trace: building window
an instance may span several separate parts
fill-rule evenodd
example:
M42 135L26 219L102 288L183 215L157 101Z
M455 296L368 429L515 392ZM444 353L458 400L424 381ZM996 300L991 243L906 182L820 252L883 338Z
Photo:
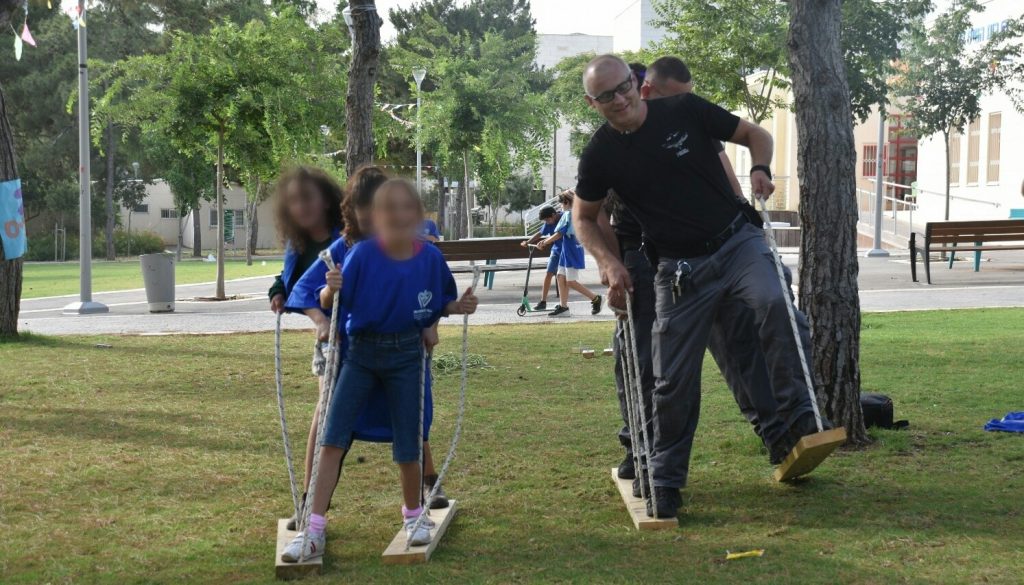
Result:
M877 173L877 159L878 149L877 145L869 145L865 144L863 148L862 176L874 178Z
M1001 113L990 113L989 120L987 158L987 182L991 184L998 184L1000 177L1001 124Z
M234 223L236 229L245 227L245 213L244 209L235 209L230 211L232 212Z
M149 204L139 204L134 207L133 213L138 213L149 214Z
M161 208L160 215L161 219L177 219L179 214L177 209Z
M218 209L214 208L209 210L209 220L208 224L210 228L217 227L219 223L218 218L217 210Z
M949 151L949 181L951 185L955 185L959 184L961 171L961 135L958 131L950 135L948 147Z
M976 118L970 122L968 129L968 160L967 177L966 181L967 185L977 185L979 177L980 145L981 129L980 118Z

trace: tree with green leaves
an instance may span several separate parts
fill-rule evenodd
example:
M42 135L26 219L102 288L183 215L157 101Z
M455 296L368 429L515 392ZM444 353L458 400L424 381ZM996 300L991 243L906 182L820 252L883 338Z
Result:
M407 11L392 11L392 19L400 33L391 60L406 71L415 66L426 66L431 91L425 93L422 113L422 137L425 149L431 152L436 163L460 177L455 236L469 235L469 184L472 176L480 177L481 199L499 208L506 182L513 174L525 168L534 168L545 158L555 120L553 109L543 93L549 84L549 77L535 67L536 39L528 3L521 0L477 0L461 5L448 0L433 0L415 6Z
M998 88L1009 94L1020 110L1023 102L1017 82L1024 80L1024 17L1008 21L1005 27L977 50L967 47L967 37L972 25L972 18L985 9L978 0L957 0L948 11L940 14L928 25L921 19L904 40L906 46L894 90L904 98L903 110L909 115L908 127L920 137L940 134L943 138L946 165L945 194L945 220L950 219L950 136L954 133L962 133L967 125L981 114L981 97Z
M655 0L655 8L659 16L656 23L666 28L669 35L653 49L660 53L680 56L691 67L697 92L724 107L744 111L750 120L760 122L771 116L773 109L791 107L783 93L790 86L791 74L787 41L791 12L783 2L772 0ZM873 107L888 105L888 80L893 74L893 64L900 54L899 39L915 20L929 9L931 0L845 0L841 4L840 39L847 81L851 96L852 114L862 121L871 114Z
M284 160L301 160L317 150L321 137L319 128L340 106L338 88L342 86L338 57L320 50L316 31L289 9L263 20L253 20L242 27L227 22L200 36L174 32L167 53L130 58L115 64L110 77L99 80L110 88L97 101L96 118L111 119L167 140L182 156L202 158L217 165L216 194L218 225L224 225L224 186L227 164L236 168L250 199L249 230L253 237L257 231L254 209L269 191L269 184ZM218 271L215 297L224 298L223 268L224 242L221 233L217 243ZM247 247L250 260L252 236ZM121 98L130 93L132 100Z
M656 47L659 52L681 56L692 69L697 91L706 98L731 110L744 110L751 121L758 123L770 117L774 109L788 106L781 94L788 86L785 39L787 24L787 7L776 0L662 0L654 3L658 16L656 23L667 31L666 38Z

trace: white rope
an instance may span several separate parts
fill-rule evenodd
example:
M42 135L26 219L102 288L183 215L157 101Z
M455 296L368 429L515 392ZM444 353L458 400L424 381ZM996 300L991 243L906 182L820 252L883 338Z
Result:
M819 433L824 430L811 374L799 332L794 306L784 274L782 261L778 252L776 240L774 236L774 228L771 223L766 205L765 200L755 196L760 203L763 219L768 229L763 230L772 253L782 291L786 301L786 305L793 334L804 376L806 385L817 427Z
M412 529L412 534L416 533L429 512L429 502L435 497L443 482L451 462L454 458L457 446L461 436L466 404L466 394L468 379L468 330L469 314L463 314L463 321L460 392L459 403L454 432L445 458L434 485L426 498L427 505L424 506ZM473 266L472 290L476 291L481 271L479 267ZM425 384L425 366L424 371L421 375L421 396L423 395ZM422 406L420 416L421 422L421 467L422 465L422 425L423 413ZM410 542L407 538L405 549L407 552L410 547Z
M300 512L299 497L294 468L290 440L286 422L281 358L281 331L282 313L278 313L276 318L275 341L275 370L276 392L280 423L284 447L284 452L289 479L289 485L293 502L295 518L299 518Z
M302 517L299 526L302 531L303 539L299 562L304 562L308 533L308 524L317 487L322 438L324 431L327 411L333 391L339 357L337 345L337 331L338 315L340 307L340 294L336 290L333 299L326 369L324 376L324 386L322 390L319 403L317 429L309 486L304 504ZM327 265L329 271L334 269L335 265L328 250L323 250L318 257Z
M627 339L633 368L634 392L637 398L637 404L639 408L639 417L641 426L640 431L647 462L647 466L651 466L652 440L647 430L648 422L639 367L633 310L632 295L626 290L627 320ZM653 516L657 518L657 499L654 488L653 479L653 468L648 474L649 487L648 491L651 499ZM643 472L641 468L640 473L640 487L644 487ZM653 394L650 399L653 401Z
M622 319L619 324L623 338L620 342L620 352L622 360L620 367L622 368L628 429L629 433L634 464L634 468L640 476L641 497L646 500L647 496L647 485L642 478L643 461L642 456L647 454L647 448L641 441L638 427L639 419L636 414L636 408L635 387L633 377L632 357L629 341L630 329L628 320Z

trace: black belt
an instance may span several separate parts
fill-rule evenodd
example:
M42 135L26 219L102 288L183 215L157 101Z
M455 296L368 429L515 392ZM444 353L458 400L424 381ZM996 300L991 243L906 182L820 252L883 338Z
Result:
M678 247L659 247L658 252L661 258L693 258L713 254L723 247L728 240L750 222L744 214L740 213L728 226L711 239L699 242L686 243Z

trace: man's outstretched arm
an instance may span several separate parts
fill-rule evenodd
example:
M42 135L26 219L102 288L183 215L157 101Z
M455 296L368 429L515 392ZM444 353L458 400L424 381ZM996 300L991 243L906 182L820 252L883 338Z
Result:
M620 294L624 291L632 292L633 288L628 272L620 259L617 251L612 248L599 223L599 215L602 209L602 201L587 201L577 196L574 201L572 218L575 230L582 244L595 259L599 266L603 283L610 287L609 295Z

